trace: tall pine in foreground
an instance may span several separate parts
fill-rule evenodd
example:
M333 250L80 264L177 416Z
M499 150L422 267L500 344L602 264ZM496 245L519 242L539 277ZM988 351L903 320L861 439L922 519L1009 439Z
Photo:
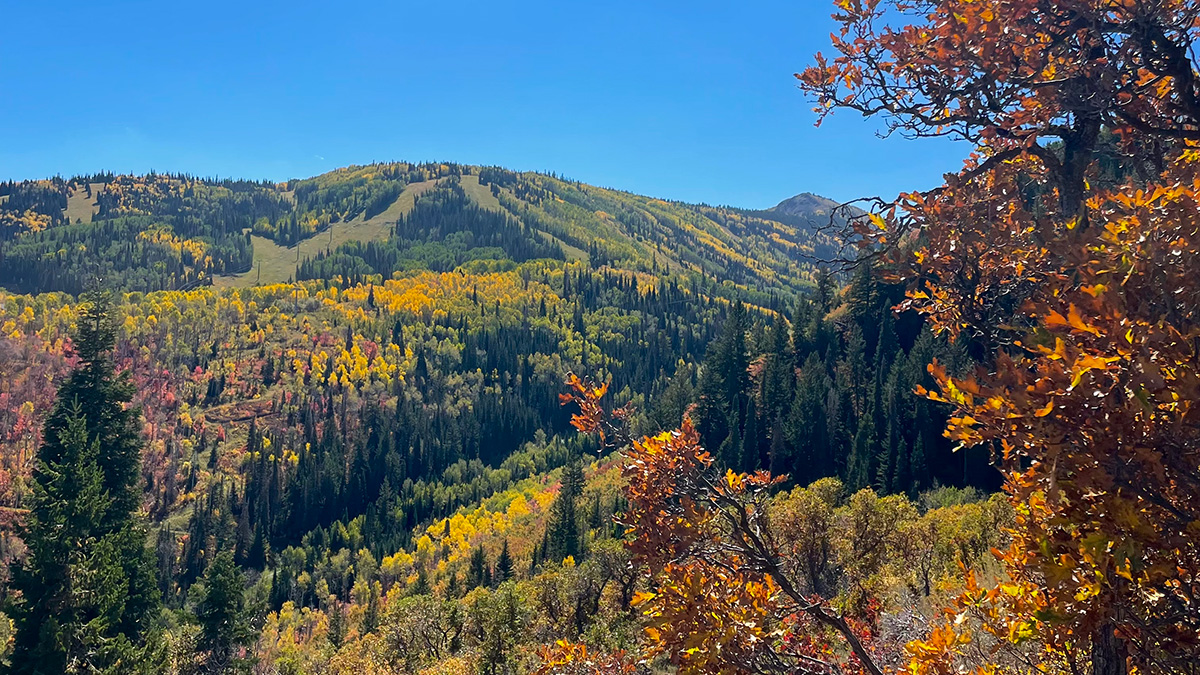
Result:
M115 341L107 297L96 295L85 303L73 341L79 364L62 387L47 422L33 475L31 507L23 533L29 556L14 572L14 598L10 608L16 627L14 649L7 672L24 675L87 672L123 673L154 672L159 652L154 627L160 603L153 557L146 545L146 534L136 514L140 499L139 478L141 443L137 427L140 411L127 407L134 392L127 373L116 374L109 354Z
M240 656L239 648L249 643L253 637L244 612L244 578L234 559L232 552L224 551L216 556L205 572L203 597L196 610L196 616L201 628L199 646L203 654L203 672L214 674L247 669L250 665L248 660Z

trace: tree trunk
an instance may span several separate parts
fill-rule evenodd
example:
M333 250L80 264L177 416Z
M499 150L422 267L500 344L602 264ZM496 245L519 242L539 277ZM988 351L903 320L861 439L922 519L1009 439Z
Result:
M1093 637L1091 655L1092 675L1127 675L1127 650L1124 641L1116 635L1115 625L1109 621L1097 629Z
M1087 173L1095 158L1095 151L1102 128L1101 120L1095 115L1078 118L1074 125L1074 132L1063 137L1063 148L1062 169L1060 178L1060 205L1064 215L1068 217L1084 215L1084 206L1087 196ZM1087 223L1080 221L1079 226L1087 227Z

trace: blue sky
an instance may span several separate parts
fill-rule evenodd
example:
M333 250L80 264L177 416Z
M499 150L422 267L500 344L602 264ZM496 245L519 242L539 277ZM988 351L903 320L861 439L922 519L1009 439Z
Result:
M878 123L843 113L816 130L811 107L791 77L827 44L832 24L827 0L715 2L495 2L453 1L225 2L10 2L3 9L5 29L0 52L0 180L111 170L121 172L170 171L279 180L307 176L343 165L381 160L441 160L548 171L596 184L667 198L763 208L797 192L810 191L842 200L936 185L944 172L957 169L967 149L945 142L877 138Z

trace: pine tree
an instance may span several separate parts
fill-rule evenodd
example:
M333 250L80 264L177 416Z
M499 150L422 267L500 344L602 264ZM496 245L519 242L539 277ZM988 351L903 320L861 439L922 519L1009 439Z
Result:
M423 566L419 566L417 570L417 578L409 589L409 595L427 595L430 591L430 587L427 574Z
M732 412L728 425L729 433L721 444L716 454L719 466L723 468L737 469L741 462L743 447L740 429L735 416Z
M503 542L501 550L496 562L495 569L495 580L497 584L501 584L513 578L513 561L509 549L507 537Z
M577 498L582 495L585 484L585 478L582 457L576 456L573 460L569 461L563 469L561 492L568 494L574 498Z
M366 610L364 615L361 632L365 635L370 633L378 628L380 621L380 596L382 592L382 588L379 582L375 582L371 587Z
M755 398L749 398L745 428L738 467L740 472L753 472L760 468L760 448L762 436L759 426L759 419Z
M101 518L101 525L106 532L116 531L133 520L141 499L139 480L142 444L139 427L140 409L125 407L133 399L134 389L128 372L116 373L110 354L115 344L115 331L111 318L111 300L107 295L93 294L85 301L73 344L80 363L58 392L56 406L46 423L46 438L64 428L76 402L85 419L88 437L100 443L100 453L97 461L103 472L103 485L110 501ZM49 460L55 456L53 445L44 445L42 451Z
M584 477L581 459L577 457L564 467L560 491L552 507L547 529L547 545L546 558L557 564L569 556L578 558L580 554L581 534L579 530L577 502L582 493Z
M344 607L336 597L332 597L329 609L329 617L328 638L330 642L335 649L340 648L346 636L347 630L347 619Z
M828 426L826 406L830 384L823 362L814 351L806 361L796 388L795 399L786 422L785 431L794 454L794 465L787 470L798 484L805 485L819 478L831 475L832 471L831 453L826 436Z
M765 419L772 419L787 410L791 401L795 377L794 359L788 333L787 321L779 318L772 327L768 336L769 348L763 368L761 396L762 402L762 410Z
M853 444L848 462L846 480L847 487L852 491L857 491L869 486L873 474L876 442L873 415L869 412L860 416L858 428L853 440Z
M697 410L697 427L705 447L719 450L735 427L739 427L745 410L749 378L748 370L749 360L746 348L746 316L744 306L739 302L735 302L723 327L721 335L709 348L700 377ZM740 452L740 441L736 447Z
M815 302L816 306L823 316L832 309L835 281L832 275L826 267L822 266L817 269L815 276L816 283Z
M909 491L914 494L921 490L928 483L928 470L924 447L924 440L922 435L918 435L913 448L909 464L909 468L912 478L912 483Z
M234 669L241 660L237 653L238 648L247 644L253 638L244 611L244 578L231 552L225 551L216 555L206 571L203 580L203 599L197 604L196 615L200 628L199 649L203 652L204 672L209 673L223 673Z
M116 335L109 318L109 302L106 296L91 296L85 304L73 342L80 362L60 391L47 422L32 479L32 497L23 537L29 552L25 564L14 572L13 589L20 592L10 609L16 629L10 672L24 674L116 669L122 672L152 671L160 654L154 621L160 601L154 552L146 547L146 533L134 515L140 501L139 478L141 443L137 428L138 410L126 408L133 391L126 372L116 376L109 354Z
M488 575L486 554L481 544L472 553L469 563L466 585L468 590L480 587L486 585Z
M675 373L667 387L652 398L649 415L658 429L673 429L679 425L689 406L693 403L695 395L693 383L694 371L691 365L682 361L677 364Z
M272 610L278 610L289 598L292 581L291 573L289 568L285 566L281 566L272 574L271 586L268 598L268 604Z
M107 505L107 496L102 487L103 475L97 463L98 443L88 441L85 420L76 405L56 441L60 450L58 461L42 463L34 487L31 514L26 533L30 554L27 568L18 570L16 584L26 595L24 604L17 606L18 636L16 656L25 658L14 662L13 672L44 673L65 672L68 662L75 662L84 656L66 647L75 633L83 636L85 628L103 627L105 608L85 605L82 597L98 592L93 581L98 575L91 557L98 541L91 528L101 517ZM82 580L84 584L74 585L72 579Z

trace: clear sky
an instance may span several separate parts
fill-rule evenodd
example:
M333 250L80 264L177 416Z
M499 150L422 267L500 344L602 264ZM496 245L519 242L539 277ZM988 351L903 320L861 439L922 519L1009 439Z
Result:
M3 0L0 58L0 179L36 178L106 170L121 172L169 171L275 180L313 175L342 165L385 160L440 160L554 172L590 183L673 199L752 207L767 207L796 192L811 191L842 200L936 185L945 171L957 169L966 149L943 142L876 138L877 124L843 113L816 130L810 106L791 77L829 42L831 0L672 2L609 0L594 2L356 1L317 2L261 0L189 2Z

